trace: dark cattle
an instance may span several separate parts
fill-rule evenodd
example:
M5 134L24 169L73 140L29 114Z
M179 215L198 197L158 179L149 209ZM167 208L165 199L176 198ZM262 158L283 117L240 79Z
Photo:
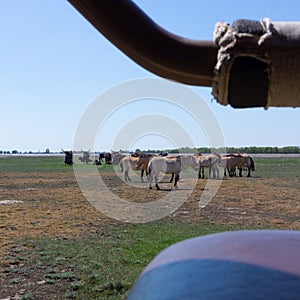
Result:
M64 161L65 165L73 165L73 153L72 151L68 151L62 150L64 152L65 156L65 157Z
M93 163L93 165L102 165L101 161L99 160L95 160Z
M80 159L79 160L84 163L87 164L90 162L92 162L92 160L90 158L90 150L88 151L81 151L83 152L83 156L78 158Z
M105 160L105 164L112 164L112 157L111 153L107 152L101 152L99 155L99 160L101 165L101 161L104 160Z
M160 151L159 156L168 156L168 152L161 152Z

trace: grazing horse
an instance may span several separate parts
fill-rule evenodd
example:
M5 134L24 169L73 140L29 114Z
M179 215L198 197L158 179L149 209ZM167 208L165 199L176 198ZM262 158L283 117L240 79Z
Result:
M247 154L242 154L244 155L238 154L228 154L230 155L223 156L221 160L221 164L224 168L224 176L226 176L226 169L228 172L230 177L236 176L236 168L238 168L239 172L239 176L242 177L242 171L245 166L248 170L247 178L251 176L251 171L255 171L255 167L253 159Z
M198 179L202 178L203 180L204 176L204 168L209 168L209 177L211 177L211 170L213 173L213 179L219 179L219 165L221 162L221 156L218 154L211 153L213 154L203 155L196 155L196 157L199 163L199 166ZM202 173L202 177L201 175Z

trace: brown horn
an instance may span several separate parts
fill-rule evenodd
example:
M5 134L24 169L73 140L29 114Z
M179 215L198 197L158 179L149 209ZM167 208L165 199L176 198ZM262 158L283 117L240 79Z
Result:
M173 34L165 30L154 22L141 10L132 1L126 0L69 0L69 2L109 40L117 47L138 64L159 76L180 82L191 85L206 86L212 86L213 71L217 61L217 45L211 41L203 41L187 39Z

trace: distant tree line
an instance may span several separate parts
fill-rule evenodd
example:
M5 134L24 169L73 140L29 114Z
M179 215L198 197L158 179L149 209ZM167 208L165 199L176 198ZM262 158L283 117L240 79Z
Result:
M39 152L34 152L30 151L26 152L27 151L23 152L19 151L14 149L15 150L8 151L10 150L0 150L0 154L40 154L42 153L49 154L51 153L48 147L45 151L46 152L37 151Z
M249 153L256 154L254 153L263 154L295 154L300 153L300 149L299 146L295 146L275 147L271 147L269 146L265 147L261 147L252 146L248 147L237 147L239 148L231 147L226 147L227 153L234 153L238 152L245 153Z
M253 146L248 146L246 147L235 147L217 148L201 147L197 148L183 147L175 149L165 149L161 150L153 149L144 150L138 149L134 150L137 152L156 153L168 153L172 154L181 153L189 153L193 154L198 153L210 153L214 152L219 153L234 153L241 152L239 153L260 154L300 154L300 146L292 146L278 147L264 146L266 147L260 146L261 147ZM0 150L0 154L22 154L22 152L17 150L5 151L7 150ZM30 151L26 152L23 152L23 154L38 154L42 153L51 154L49 147L43 152L39 152L41 151L35 152ZM122 152L127 153L131 151L125 150L119 150ZM55 153L57 152L52 152Z
M220 153L234 153L241 152L239 153L260 154L295 154L300 153L300 147L298 146L273 147L269 146L262 147L253 146L250 146L246 147L236 147L216 148L203 147L195 148L183 147L176 149L154 150L149 149L146 151L142 151L144 152L159 153L164 152L173 153L209 153L213 152Z

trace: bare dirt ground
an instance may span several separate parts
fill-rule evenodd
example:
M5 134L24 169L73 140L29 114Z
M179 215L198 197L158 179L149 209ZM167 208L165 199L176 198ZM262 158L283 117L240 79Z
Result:
M7 175L1 175L0 188L0 264L0 274L5 268L6 256L22 237L48 236L52 238L63 239L82 237L91 234L105 235L108 228L122 223L112 219L97 210L86 200L77 184L73 173L58 172L49 174L41 173L11 173ZM182 178L179 184L180 189L191 188L191 194L185 203L177 210L166 217L175 221L187 221L197 223L205 222L210 224L233 225L248 228L255 228L300 229L300 203L299 199L300 185L300 178L243 178L229 178L223 179L216 194L208 204L202 203L201 197L204 191L209 191L210 187L207 183L207 179L198 180L195 187L191 186L191 178ZM115 194L129 201L137 202L154 201L169 192L170 183L161 183L162 191L148 190L147 183L139 184L145 188L135 188L126 184L112 171L101 173L104 180L112 189ZM18 202L8 204L6 200Z
M33 173L29 174L15 173L8 176L2 176L0 188L1 201L8 200L22 201L22 203L0 204L0 230L1 254L3 255L7 247L21 237L26 236L46 235L59 238L80 236L88 232L93 233L105 231L106 226L119 223L98 211L86 200L77 184L75 178L68 173L56 173L46 174ZM177 210L167 217L174 219L197 222L204 221L216 224L233 225L271 228L294 229L300 229L300 203L299 199L300 185L300 178L283 179L279 178L227 178L222 180L220 187L214 197L205 207L201 209L201 196L206 188L207 179L198 180L188 200ZM154 200L169 192L164 189L163 191L149 190L145 182L144 189L131 187L122 182L113 172L101 175L110 179L108 183L113 188L115 193L127 200L141 202ZM183 178L179 184L181 188L185 185L189 186L189 178ZM163 183L162 188L170 189L170 184Z

